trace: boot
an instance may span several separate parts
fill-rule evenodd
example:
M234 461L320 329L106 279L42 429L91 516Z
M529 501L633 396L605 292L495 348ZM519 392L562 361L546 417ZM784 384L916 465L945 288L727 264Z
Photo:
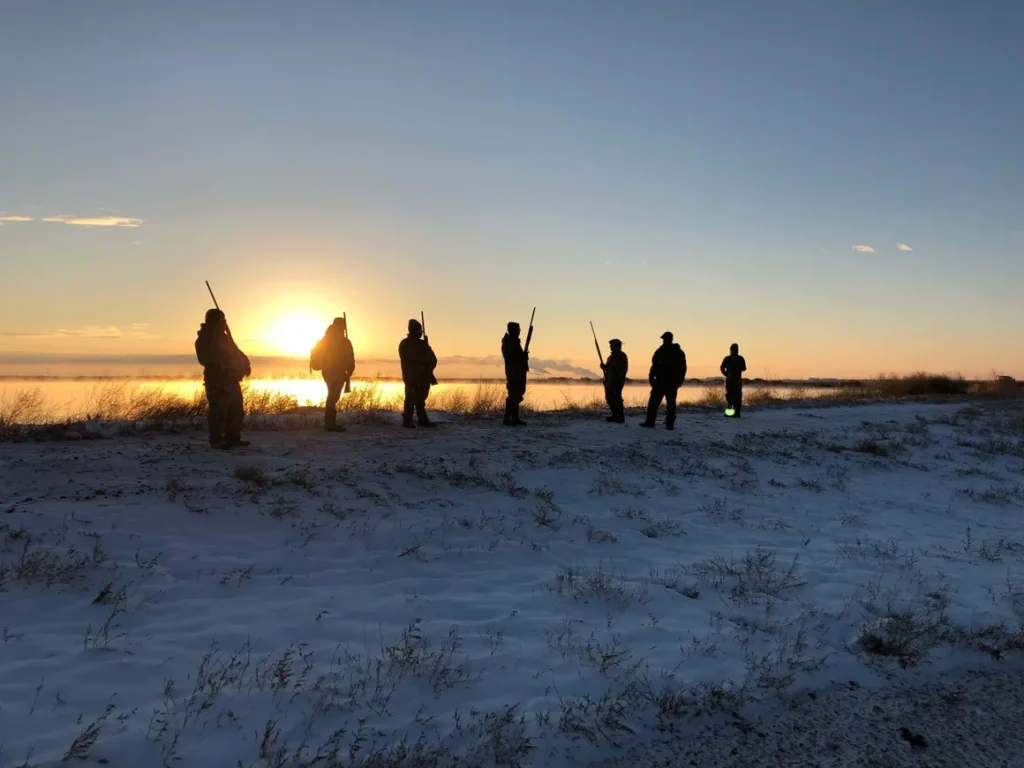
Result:
M509 420L510 420L512 426L525 426L526 423L519 418L520 404L517 402L513 403Z
M410 421L405 421L401 424L403 428L412 429L416 426L414 422Z
M640 427L647 428L654 428L655 424L651 422L645 420L639 424Z

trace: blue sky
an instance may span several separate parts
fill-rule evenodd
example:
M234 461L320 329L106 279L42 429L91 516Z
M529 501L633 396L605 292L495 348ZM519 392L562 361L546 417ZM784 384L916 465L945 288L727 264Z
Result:
M620 336L636 359L647 359L665 328L676 332L697 371L711 372L732 341L740 341L756 375L861 375L922 368L986 375L993 368L1024 376L1024 310L1019 295L1024 273L1024 89L1024 7L1000 2L540 2L175 2L9 2L0 25L0 67L5 73L0 151L0 253L5 276L0 352L187 353L207 301L203 279L211 280L236 332L254 352L281 353L281 327L320 327L344 309L353 320L357 351L368 356L391 355L409 317L426 310L432 342L442 355L493 356L506 322L539 307L536 355L590 363L589 319L604 337Z

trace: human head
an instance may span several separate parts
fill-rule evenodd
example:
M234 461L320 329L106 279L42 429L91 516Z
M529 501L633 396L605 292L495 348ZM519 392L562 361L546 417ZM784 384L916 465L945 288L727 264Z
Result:
M339 330L343 331L347 329L347 323L344 317L336 317L333 322L332 326Z
M410 319L408 325L409 334L413 336L418 338L422 333L422 325L418 320L414 319Z
M224 312L216 308L212 308L207 311L205 317L205 324L212 328L216 328L223 327L226 323Z
M736 355L739 353L739 346L737 343L733 343L730 348L730 350L731 354Z
M613 339L609 341L610 348L614 351L620 351L622 347L622 341L618 339Z
M667 331L662 334L661 338L666 345L672 343L674 337L671 331Z
M507 324L507 331L508 335L518 338L520 335L521 331L519 323L513 321Z

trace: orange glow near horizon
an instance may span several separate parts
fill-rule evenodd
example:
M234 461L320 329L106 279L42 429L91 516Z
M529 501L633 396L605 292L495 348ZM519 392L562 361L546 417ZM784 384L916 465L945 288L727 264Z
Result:
M263 341L273 353L286 356L301 357L308 356L313 347L322 336L326 327L325 321L320 317L307 313L286 314L273 323L261 336Z

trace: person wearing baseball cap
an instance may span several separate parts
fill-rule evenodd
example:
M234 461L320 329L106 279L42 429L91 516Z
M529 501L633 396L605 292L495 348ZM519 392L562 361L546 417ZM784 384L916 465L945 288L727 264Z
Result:
M649 375L651 390L646 420L639 426L653 429L662 400L666 401L666 429L673 430L676 417L676 401L678 388L682 385L687 371L686 356L679 344L675 343L673 333L667 330L662 336L663 344L654 353Z

